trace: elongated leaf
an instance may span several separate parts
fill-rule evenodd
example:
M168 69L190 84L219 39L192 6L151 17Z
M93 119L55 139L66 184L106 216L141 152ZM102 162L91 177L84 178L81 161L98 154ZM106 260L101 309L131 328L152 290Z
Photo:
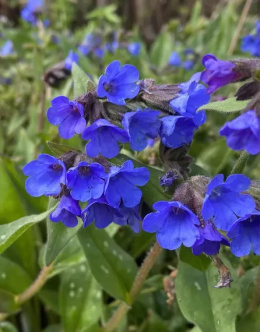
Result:
M66 153L70 151L76 151L80 153L81 153L81 151L75 148L73 148L69 146L61 144L54 142L52 142L48 141L47 144L50 150L57 156L59 156Z
M87 330L92 325L97 322L100 317L102 308L102 295L100 287L93 277L87 264L84 263L67 271L63 274L60 288L59 301L60 305L61 319L65 332L82 332Z
M180 256L179 256L181 261L186 263L201 271L205 271L209 266L211 262L211 260L209 257L202 253L201 255L197 256L193 255L192 252L191 248L188 248L184 246L182 246L180 250Z
M7 322L0 322L0 332L18 332L18 331L15 326L15 325L12 324L12 323L5 321Z
M173 42L171 34L168 32L163 32L157 38L152 46L151 53L151 62L155 65L159 67L166 66L167 64L172 51L173 51Z
M13 262L9 259L5 257L1 256L0 257L0 289L10 292L14 294L18 294L22 292L27 288L28 288L32 281L29 275L17 264ZM1 297L0 300L1 302Z
M72 68L72 74L74 86L74 96L75 98L80 96L81 95L86 93L87 91L87 83L89 79L88 78L85 72L75 63L73 63Z
M38 215L32 215L25 217L19 219L8 224L0 225L0 254L4 251L13 243L27 230L35 224L45 219L54 208L51 208L51 209Z
M202 332L236 332L235 325L236 317L241 310L241 297L239 285L234 272L232 275L235 279L231 288L217 289L213 287L217 282L218 278L218 270L212 265L205 271L200 271L187 264L180 261L178 268L178 272L176 280L176 290L177 298L181 311L187 319L195 324L200 328Z
M223 101L209 103L200 107L198 110L198 111L202 110L211 111L216 111L226 113L238 112L243 110L247 105L249 102L249 100L241 101L237 101L236 98L229 98Z
M94 225L91 225L84 229L81 229L78 233L78 237L82 246L88 261L91 271L96 279L105 291L115 298L121 299L127 302L129 301L129 292L137 271L137 267L132 257L130 256L111 239L105 230L96 229Z
M14 294L11 293L7 291L0 289L0 312L3 313L13 313L17 311L18 311L19 307L16 303Z
M47 220L47 242L45 254L45 265L50 265L56 259L59 254L66 246L69 242L75 235L80 227L81 227L81 223L79 223L76 227L72 228L67 227L61 222L56 223L52 222L48 217ZM56 202L53 198L49 198L49 207L53 206Z

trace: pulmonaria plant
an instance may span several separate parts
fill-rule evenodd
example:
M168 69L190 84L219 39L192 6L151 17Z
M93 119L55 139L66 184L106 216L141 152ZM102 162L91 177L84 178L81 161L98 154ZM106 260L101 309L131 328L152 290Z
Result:
M175 250L183 246L190 248L194 255L204 254L215 257L223 246L231 248L231 252L236 256L248 255L252 247L255 254L259 254L259 209L249 192L251 183L249 178L241 174L230 175L224 182L224 175L218 173L213 179L203 176L190 176L190 166L192 159L187 153L194 136L195 131L206 122L206 115L203 106L209 102L210 94L222 86L246 78L250 70L241 70L241 63L218 60L214 55L207 55L202 59L206 68L204 72L195 73L186 83L156 85L152 79L139 80L139 71L132 65L126 64L122 66L119 61L115 60L107 66L104 74L100 76L97 87L93 87L73 101L63 95L54 98L47 112L47 117L50 123L58 127L59 136L68 140L76 135L81 135L82 143L87 141L84 153L79 150L64 147L67 152L57 157L42 154L24 167L24 174L29 177L26 181L26 189L31 196L52 196L60 202L57 207L50 215L50 221L61 222L67 227L74 227L79 224L87 228L91 223L101 230L113 223L122 227L129 226L136 234L140 229L140 224L145 232L154 233L159 244L164 249ZM220 131L221 135L226 137L228 146L235 150L245 149L252 154L259 154L259 112L257 107L247 109L237 118L226 123ZM130 155L138 158L139 153L151 145L154 152L157 148L157 142L160 144L159 155L165 174L160 174L160 170L146 167ZM88 36L80 47L81 53L99 52L99 42ZM77 56L71 51L64 65L70 71L73 63L78 61ZM172 64L180 62L175 52L171 59ZM157 203L155 197L150 198L153 193L158 193L160 199ZM230 278L228 282L223 282L221 287L230 283ZM200 81L208 85L207 89Z

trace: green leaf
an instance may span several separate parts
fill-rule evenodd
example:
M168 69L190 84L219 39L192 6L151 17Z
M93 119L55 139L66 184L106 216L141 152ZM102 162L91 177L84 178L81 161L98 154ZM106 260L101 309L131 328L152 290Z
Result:
M32 281L29 275L17 264L13 262L9 259L5 257L1 256L0 257L0 265L1 269L0 276L0 289L7 291L11 293L16 294L22 293L25 289L29 287Z
M113 239L111 239L105 230L97 229L93 224L84 229L80 229L78 233L78 237L85 253L91 270L95 278L106 292L117 299L121 299L129 303L129 292L136 274L137 272L137 267L133 258L123 251L123 249L117 245Z
M211 265L206 271L200 271L185 263L180 261L178 267L178 272L176 280L176 291L178 303L181 310L185 317L200 328L202 332L236 332L235 325L236 317L241 310L241 298L240 289L235 272L231 274L234 279L234 281L231 288L217 289L213 287L218 281L218 272L215 266Z
M245 331L252 332L259 332L260 320L260 309L258 309L244 316L238 317L236 324L236 332L247 332Z
M16 304L14 294L11 293L7 291L0 289L0 312L3 313L13 313L18 311L19 309L19 305Z
M259 265L255 267L246 271L244 275L239 279L239 281L241 288L242 299L243 309L243 313L247 313L248 309L252 310L257 308L250 308L251 300L252 298L255 285L255 282L257 278L257 276L260 270L260 269Z
M174 48L172 37L170 33L168 32L163 32L157 38L152 46L151 53L151 62L155 65L159 67L162 67L167 65L170 56Z
M180 254L179 256L181 261L186 263L197 269L201 271L205 271L209 266L211 262L211 259L203 253L197 256L193 255L191 248L188 248L184 246L182 246L180 250Z
M0 322L0 332L18 332L18 331L15 326L11 323L6 321L7 322Z
M81 95L85 94L87 91L87 87L89 79L85 72L74 62L72 66L72 75L74 86L74 98L78 97Z
M65 272L62 276L59 297L61 319L65 332L84 332L100 318L102 309L102 293L100 287L93 277L87 264L84 263Z
M59 254L66 246L69 242L76 234L79 228L83 226L79 223L76 227L71 228L67 227L61 222L56 223L52 222L48 217L47 219L47 242L45 256L45 265L49 265L53 262L54 262L57 257ZM49 206L53 206L56 202L53 198L49 198Z
M229 98L223 101L209 103L205 105L203 105L197 110L199 111L203 110L210 111L215 111L227 113L237 112L241 111L248 105L249 101L250 100L241 101L237 101L236 98Z
M81 151L75 148L73 148L70 146L65 145L53 142L48 141L47 144L47 145L52 152L57 156L59 156L68 152L72 151L76 151L80 153L81 153Z
M0 225L0 254L4 251L13 243L26 231L31 227L37 223L45 219L54 208L51 209L38 215L32 215L18 219L8 224Z

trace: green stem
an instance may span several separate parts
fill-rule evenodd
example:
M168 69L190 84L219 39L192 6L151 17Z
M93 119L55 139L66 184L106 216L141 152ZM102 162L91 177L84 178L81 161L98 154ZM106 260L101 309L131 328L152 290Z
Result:
M235 174L242 173L246 165L249 158L249 156L248 152L244 150L245 151L242 151L233 168L231 172L231 174Z
M132 287L130 294L131 303L133 303L141 290L144 283L159 254L161 253L162 249L157 242L156 242L154 246L153 246L148 254L139 270ZM110 332L114 331L119 324L123 319L127 312L130 308L130 306L125 303L121 303L117 310L106 324L104 327L104 331L109 332Z

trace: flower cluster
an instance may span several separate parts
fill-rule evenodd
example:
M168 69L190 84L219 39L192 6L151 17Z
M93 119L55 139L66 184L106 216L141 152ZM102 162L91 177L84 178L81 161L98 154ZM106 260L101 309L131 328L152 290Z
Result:
M33 25L36 25L37 21L37 16L42 10L43 4L43 0L28 0L27 3L21 12L21 16L23 20L28 22Z
M251 55L256 57L260 57L260 20L258 20L255 25L256 29L256 34L254 35L250 35L252 34L247 35L242 38L241 49L244 52L250 53Z
M177 67L182 67L186 70L190 70L193 69L197 59L197 56L195 52L192 48L189 48L185 49L182 56L183 60L182 61L181 57L177 51L173 51L168 61L168 63L170 66Z
M115 165L111 159L119 155L121 144L129 144L133 151L143 151L153 141L159 138L166 149L177 151L181 148L187 152L187 146L191 143L194 133L207 119L204 111L197 112L198 108L208 103L210 96L208 92L215 91L218 87L236 79L232 63L216 59L213 55L204 56L206 70L195 74L186 82L169 86L156 86L149 80L139 81L139 71L132 65L121 65L117 59L107 66L104 74L100 76L97 88L71 101L66 96L59 96L53 99L46 115L50 123L57 126L60 136L68 140L78 133L86 143L85 154L74 152L79 156L68 163L66 154L57 158L43 154L24 167L24 174L28 176L26 183L26 189L31 196L53 196L60 199L59 205L49 218L54 222L63 222L68 228L78 225L78 218L82 218L84 227L94 222L97 228L104 228L113 222L119 225L129 225L137 233L141 218L139 214L142 192L139 187L146 185L150 176L148 169L144 167L135 168L132 161L128 160L121 166ZM220 174L199 184L203 192L193 194L189 192L179 196L181 183L173 170L169 170L160 182L163 187L172 187L173 183L176 189L172 202L162 201L153 204L155 211L144 216L143 229L147 232L155 233L161 247L171 250L177 249L182 245L192 248L193 254L198 255L203 252L209 255L218 254L221 245L231 246L231 250L236 257L249 252L252 244L253 250L257 255L260 235L257 229L260 223L254 200L247 192L250 186L250 180L241 174L231 175L224 182L224 176ZM227 123L221 130L221 134L227 137L228 146L237 150L246 148L254 154L259 152L259 116L253 111L248 111L236 119ZM139 100L150 100L151 108L142 108L132 105L140 105ZM67 62L71 66L75 59L71 53ZM210 86L207 90L200 82L201 79ZM191 160L184 157L184 168ZM219 231L226 232L231 242ZM184 187L189 187L189 181L183 183ZM152 105L158 105L158 109L154 109Z
M78 50L82 55L87 56L91 54L95 57L101 59L105 56L106 50L110 53L114 53L118 48L125 49L132 55L136 57L140 54L141 46L140 42L125 43L127 42L120 42L117 33L113 32L112 36L112 40L110 42L104 43L102 39L101 34L96 33L92 33L86 34L85 39L78 45Z
M173 201L169 202L163 201L155 203L153 206L157 212L153 212L145 216L143 223L143 229L147 232L156 232L156 236L160 246L166 249L173 250L179 248L182 244L187 247L192 247L193 254L198 255L203 252L209 255L214 255L218 253L221 245L230 246L229 241L217 230L227 231L227 236L231 238L231 250L234 255L238 257L249 254L252 247L255 254L260 254L260 213L255 208L255 204L254 200L249 194L245 193L250 185L250 180L243 175L239 174L229 176L225 183L223 174L219 174L213 178L207 187L206 193L200 210L195 213L187 206L179 201Z
M107 226L112 222L123 225L128 224L132 227L134 231L138 231L140 218L138 212L140 203L142 196L142 192L138 187L146 184L149 179L149 172L145 167L135 168L132 161L128 160L120 167L111 165L107 171L102 165L94 161L93 162L81 161L74 167L67 168L65 164L62 160L46 154L40 154L37 159L28 163L23 169L24 173L28 178L26 181L26 190L31 196L38 197L43 195L48 196L57 196L61 198L57 209L51 213L50 218L53 222L62 222L68 227L75 227L78 223L77 217L82 218L84 227L95 221L96 227L103 228ZM81 211L80 202L84 203L88 202L87 206Z

